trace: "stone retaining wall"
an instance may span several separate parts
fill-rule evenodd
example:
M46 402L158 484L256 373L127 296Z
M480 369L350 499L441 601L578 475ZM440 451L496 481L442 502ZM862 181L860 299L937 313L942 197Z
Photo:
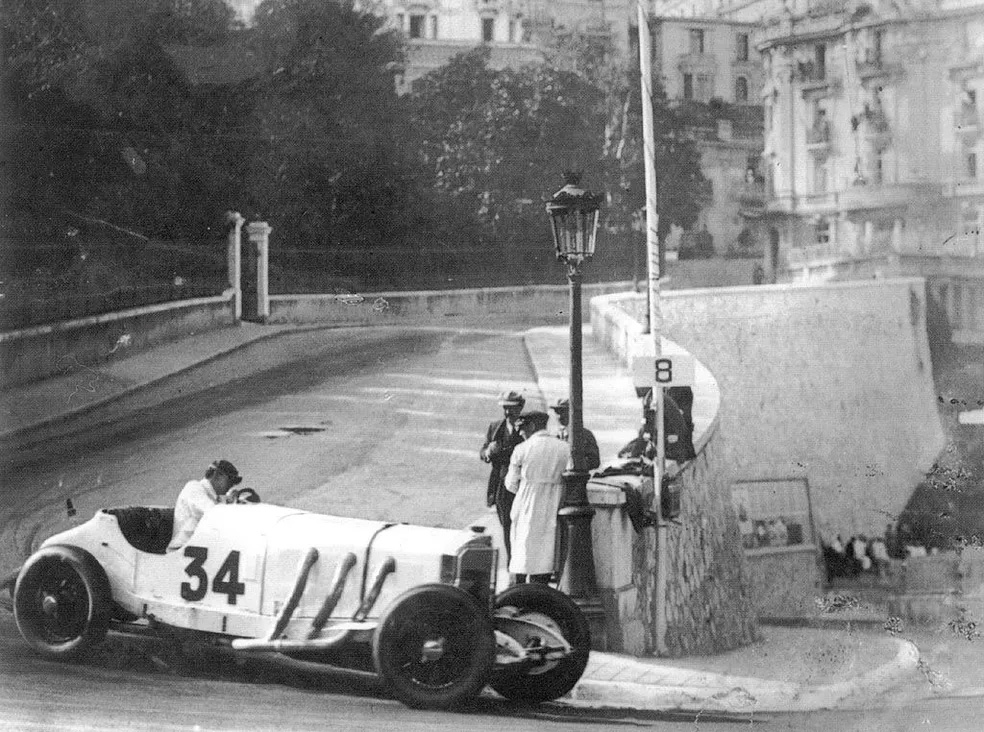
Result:
M938 412L926 328L924 280L909 278L806 286L787 285L671 291L662 293L664 334L692 353L714 373L722 392L721 426L728 436L724 463L736 479L807 478L821 535L879 535L900 511L943 447L944 437ZM618 353L631 352L632 344L612 326L621 318L641 320L645 312L645 296L630 294L610 298L625 313L591 313L596 332L603 330Z
M192 299L136 308L47 325L0 333L0 389L29 383L122 357L135 350L197 333L235 324L234 303L235 290L229 289L220 296Z
M707 423L697 425L695 440L698 457L671 471L682 495L679 522L670 522L659 532L651 528L635 534L625 514L621 489L603 483L623 482L643 492L648 505L654 499L652 478L607 478L589 483L589 497L597 513L593 522L596 562L603 603L609 620L608 634L609 650L641 655L657 654L670 657L721 652L754 642L758 634L750 587L751 581L741 542L736 514L731 499L730 474L726 464L725 435L718 425L719 392L711 374L699 364L704 383L695 387L695 398L714 402L698 409L701 413L713 415ZM641 325L618 305L621 300L638 297L631 293L594 298L591 302L592 333L624 364L629 365L634 357L653 352L651 338L643 336ZM675 344L664 343L664 353L676 348Z

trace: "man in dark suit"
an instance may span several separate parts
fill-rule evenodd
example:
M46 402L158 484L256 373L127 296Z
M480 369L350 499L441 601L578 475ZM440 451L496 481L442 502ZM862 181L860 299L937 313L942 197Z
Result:
M510 514L514 497L505 487L505 480L514 448L523 440L517 422L525 403L524 397L516 391L510 391L500 395L498 402L504 411L504 418L491 423L488 428L485 441L480 452L481 460L492 465L487 487L487 506L496 506L496 511L504 533L504 540L508 562L511 552L510 532L511 524Z
M590 471L600 467L600 453L597 441L593 433L586 428L582 427L583 443L585 462L585 468ZM568 398L560 398L549 407L556 413L560 426L555 435L565 442L569 440L570 406Z

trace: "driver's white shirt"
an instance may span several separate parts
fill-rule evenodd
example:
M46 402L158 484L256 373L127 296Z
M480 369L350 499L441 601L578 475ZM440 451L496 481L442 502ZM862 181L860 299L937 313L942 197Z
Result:
M193 533L205 511L221 501L207 477L202 479L188 482L181 491L176 501L174 516L174 525L171 541L166 551L173 551L180 548L186 543Z

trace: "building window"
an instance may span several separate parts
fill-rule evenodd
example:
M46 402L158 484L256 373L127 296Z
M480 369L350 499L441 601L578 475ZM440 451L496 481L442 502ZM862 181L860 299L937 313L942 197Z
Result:
M705 32L701 29L692 29L689 31L690 47L690 52L694 54L703 54L705 51Z
M689 73L683 73L683 98L687 100L693 100L693 75Z
M510 18L508 22L508 42L513 43L515 42L516 22L514 19Z
M746 78L742 76L736 78L735 93L735 100L740 103L747 102L749 97L748 82Z
M435 15L430 17L431 23L431 30L430 37L434 39L438 39L438 17Z
M397 13L395 16L395 23L397 28L402 32L404 29L404 13Z
M873 182L880 185L884 180L884 154L882 150L877 150L874 155L874 160L872 174Z
M976 94L976 90L964 88L961 93L958 123L961 126L976 126L978 123L978 114Z
M487 43L494 41L494 32L495 18L482 18L482 41Z
M873 32L872 39L872 44L869 50L870 52L870 57L867 62L874 65L880 66L882 61L884 30L882 29L877 29Z
M736 38L737 56L737 61L749 61L749 35L746 33L739 33Z
M815 225L815 231L816 243L819 245L826 245L830 243L830 225L829 220L825 218L820 218Z
M825 44L817 44L815 47L815 72L817 81L825 79L826 48Z
M426 16L422 15L412 14L409 17L409 37L412 39L419 39L424 37L424 33Z
M977 156L976 152L971 151L966 154L966 170L968 178L972 179L976 179L978 174Z
M984 206L976 206L966 202L962 205L960 228L964 236L968 238L974 245L976 252L984 241L984 227L981 222L984 217Z
M713 76L699 73L696 77L695 92L696 99L701 102L709 102L714 94L714 89Z
M821 194L827 192L828 184L828 179L826 162L818 159L814 164L814 193Z

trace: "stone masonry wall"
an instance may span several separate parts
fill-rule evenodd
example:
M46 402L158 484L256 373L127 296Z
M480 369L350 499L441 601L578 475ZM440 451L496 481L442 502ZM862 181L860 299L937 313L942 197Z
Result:
M730 473L725 461L727 434L721 430L718 416L720 407L719 392L713 375L699 364L695 386L696 458L679 467L671 461L668 465L681 494L680 518L657 531L651 527L631 536L631 582L626 588L620 581L608 582L608 563L599 562L601 585L611 588L608 610L618 615L618 628L608 634L618 641L611 649L641 655L679 656L722 652L750 643L757 638L756 614L751 595L751 582L731 496ZM646 352L651 338L642 336L640 324L619 308L619 303L631 294L594 298L591 302L592 335L625 365ZM639 483L646 502L653 501L652 478ZM665 590L660 593L659 572L664 572ZM677 345L664 342L663 351L677 350ZM598 509L601 502L592 496L592 504ZM596 549L605 547L604 541L596 541Z
M750 590L750 579L742 548L726 470L722 462L726 452L723 443L726 438L716 423L696 459L688 463L675 479L682 484L680 524L671 523L666 530L665 553L666 586L665 601L666 624L663 644L659 644L658 628L653 621L657 615L656 571L654 558L658 556L657 533L651 529L636 537L633 560L633 580L639 594L640 607L647 631L647 645L650 651L671 657L717 653L751 643L757 638L756 616Z
M925 285L922 279L898 279L805 286L782 285L664 292L662 299L665 334L692 353L712 371L722 390L721 428L726 436L721 463L732 479L807 478L820 535L882 534L887 523L903 509L914 488L942 450L944 438L938 414L925 323ZM645 298L620 301L638 317L644 315Z

